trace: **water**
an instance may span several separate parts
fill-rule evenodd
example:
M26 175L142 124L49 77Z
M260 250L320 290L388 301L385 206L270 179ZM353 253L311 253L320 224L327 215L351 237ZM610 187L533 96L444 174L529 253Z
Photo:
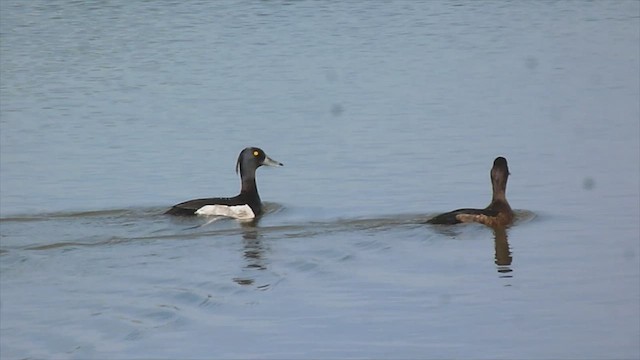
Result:
M592 359L640 357L640 73L640 3L636 1L558 2L437 2L301 1L133 2L1 1L0 8L0 356L4 359L45 358L463 358ZM233 169L241 148L258 145L285 167L258 170L258 186L269 211L257 224L243 224L232 220L174 219L161 215L171 204L197 197L234 195L240 186ZM519 216L516 224L502 233L473 224L448 228L421 224L430 215L460 207L483 207L490 199L489 169L495 156L506 156L512 173L506 195Z

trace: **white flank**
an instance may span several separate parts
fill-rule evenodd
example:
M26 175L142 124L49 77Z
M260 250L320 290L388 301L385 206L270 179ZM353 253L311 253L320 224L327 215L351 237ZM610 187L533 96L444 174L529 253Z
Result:
M252 210L248 205L238 205L234 206L218 205L206 205L196 211L195 215L218 216L223 216L230 217L238 219L252 219L256 217Z

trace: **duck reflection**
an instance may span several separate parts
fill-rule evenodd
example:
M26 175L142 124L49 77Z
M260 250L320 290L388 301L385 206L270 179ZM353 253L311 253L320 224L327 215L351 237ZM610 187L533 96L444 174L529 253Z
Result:
M510 273L513 271L511 267L513 260L513 258L508 239L507 227L503 226L497 226L493 227L488 227L492 229L494 236L494 262L497 266L497 270L501 278L509 278L514 277ZM460 234L460 229L452 227L439 227L441 228L436 228L438 233L445 235L452 238L457 238Z
M250 225L243 224L243 233L244 257L247 262L245 268L250 269L265 270L266 268L264 261L264 247L261 241L261 236L254 224Z
M259 231L258 225L259 219L248 222L242 222L241 224L243 232L242 233L242 239L244 248L243 255L246 264L243 268L243 272L255 270L266 270L265 252L265 248L261 240L262 236ZM249 286L255 284L255 278L252 276L248 276L244 277L237 277L232 280L240 285ZM259 290L270 286L268 285L258 286Z
M505 227L495 227L493 228L495 244L495 263L497 266L497 271L503 275L500 277L508 278L513 276L508 273L512 272L511 266L513 259L508 241L508 237L507 232Z

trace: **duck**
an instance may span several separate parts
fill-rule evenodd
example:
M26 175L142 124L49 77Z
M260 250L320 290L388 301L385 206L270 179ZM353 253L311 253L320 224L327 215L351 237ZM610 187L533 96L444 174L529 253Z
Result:
M506 198L506 191L507 181L510 174L507 161L504 157L500 156L494 160L490 175L493 190L492 201L485 209L464 208L455 210L438 215L428 220L427 223L432 224L440 224L449 225L474 222L483 224L492 227L504 227L512 224L514 219L514 214Z
M243 220L250 220L260 216L263 212L263 206L258 191L256 183L256 170L262 165L268 166L281 167L283 164L270 158L263 150L257 147L247 147L240 152L236 165L236 173L240 173L241 183L241 191L237 196L226 198L206 198L190 200L172 206L165 214L177 216L195 216L199 215L208 216L217 216L228 217Z

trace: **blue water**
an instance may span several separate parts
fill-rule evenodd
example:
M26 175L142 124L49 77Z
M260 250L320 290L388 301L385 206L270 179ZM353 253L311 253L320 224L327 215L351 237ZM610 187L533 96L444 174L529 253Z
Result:
M640 1L550 2L327 1L99 2L0 1L0 355L1 359L280 358L638 359L640 353ZM231 220L175 219L161 214L173 204L193 198L236 195L240 185L234 170L237 154L246 146L259 146L285 167L258 169L258 186L268 213L254 225ZM431 215L461 207L485 207L490 199L489 169L495 156L507 157L511 173L506 194L519 219L505 233L476 225L441 227L422 224Z

